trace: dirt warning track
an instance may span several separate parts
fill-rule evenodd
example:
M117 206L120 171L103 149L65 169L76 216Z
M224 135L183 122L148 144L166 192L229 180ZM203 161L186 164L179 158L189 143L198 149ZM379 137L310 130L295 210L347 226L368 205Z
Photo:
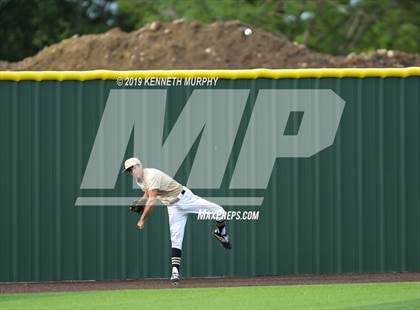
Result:
M420 281L420 273L371 273L369 274L356 274L322 275L278 276L239 277L231 278L227 277L213 278L195 278L183 279L176 288L220 287L259 286L286 285L309 284L365 283L390 282L403 282ZM0 283L0 294L19 293L46 292L81 291L102 290L139 289L156 289L173 288L168 279L145 279L143 280L105 281L78 281L56 282L22 283Z

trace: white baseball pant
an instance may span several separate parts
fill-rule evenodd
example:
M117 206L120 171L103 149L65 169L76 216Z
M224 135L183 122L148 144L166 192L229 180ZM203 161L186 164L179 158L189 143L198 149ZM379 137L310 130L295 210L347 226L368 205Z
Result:
M182 249L182 245L184 234L185 227L187 220L188 214L198 214L200 210L205 210L211 212L215 212L218 220L222 221L226 217L226 212L221 206L214 203L206 200L199 196L194 194L191 190L184 186L185 193L181 196L179 194L179 200L172 204L167 207L168 211L169 221L170 234L171 238L172 248Z

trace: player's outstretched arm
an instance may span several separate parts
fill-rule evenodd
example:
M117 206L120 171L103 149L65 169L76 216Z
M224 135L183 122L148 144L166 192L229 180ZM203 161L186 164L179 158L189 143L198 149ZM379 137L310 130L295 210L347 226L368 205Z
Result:
M146 219L150 213L154 205L157 195L157 190L153 190L148 192L147 193L147 197L148 197L145 208L137 225L140 229L143 229L144 228L144 224Z

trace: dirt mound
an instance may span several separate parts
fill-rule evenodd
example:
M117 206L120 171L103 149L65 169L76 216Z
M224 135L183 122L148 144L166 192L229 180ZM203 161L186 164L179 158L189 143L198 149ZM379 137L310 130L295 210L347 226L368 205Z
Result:
M15 63L0 62L0 70L88 70L99 69L122 70L171 69L234 69L257 68L302 68L309 67L313 68L332 67L397 67L420 66L420 56L400 52L388 51L379 51L372 53L339 57L316 53L299 44L291 42L285 37L272 34L257 28L253 28L253 34L246 37L243 32L246 26L237 21L217 22L205 25L197 22L186 22L182 20L177 20L169 23L154 22L130 33L123 32L116 28L103 34L95 35L74 36L59 43L50 46L41 51L36 55Z
M344 58L336 57L336 66L340 67L401 67L420 66L420 55L414 54L409 54L404 52L388 50L381 49L377 51L368 53L355 54L351 54Z
M10 66L10 65L9 63L4 61L0 61L0 70L8 70Z

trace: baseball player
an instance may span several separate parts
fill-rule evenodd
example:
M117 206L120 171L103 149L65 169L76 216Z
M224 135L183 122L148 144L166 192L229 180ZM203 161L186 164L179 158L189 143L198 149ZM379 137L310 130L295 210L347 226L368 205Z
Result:
M165 173L157 169L144 167L138 158L133 157L126 160L124 164L124 170L134 177L136 182L144 193L143 197L133 203L130 207L131 210L137 212L141 215L137 225L139 229L143 229L145 225L145 221L150 214L156 199L159 199L163 204L167 206L171 241L172 253L171 264L172 262L172 272L171 279L172 283L176 285L180 278L180 271L183 236L188 214L197 214L201 210L210 212L215 214L217 226L213 233L214 237L219 241L224 248L231 249L231 245L227 233L225 223L226 211L220 206L194 194L191 190L176 181Z

